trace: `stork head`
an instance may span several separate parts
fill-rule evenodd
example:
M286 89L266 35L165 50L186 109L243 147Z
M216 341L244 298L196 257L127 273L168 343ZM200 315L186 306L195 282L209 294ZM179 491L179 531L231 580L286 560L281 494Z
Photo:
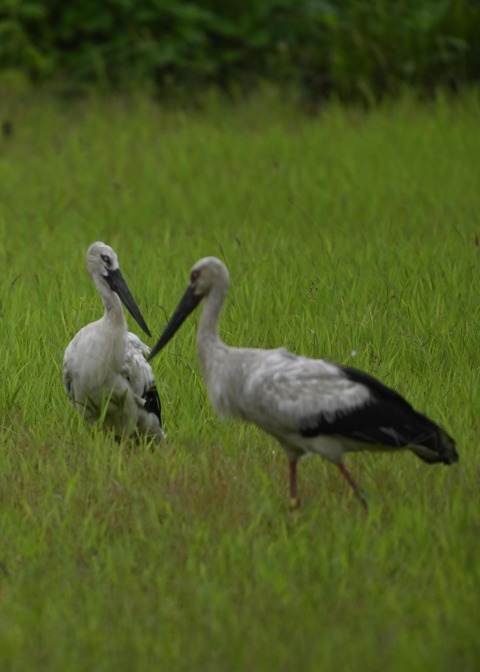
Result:
M168 342L180 327L188 316L199 304L203 298L207 296L213 291L219 292L224 297L229 285L229 274L225 265L220 259L210 256L201 259L195 263L190 272L190 282L184 294L159 340L152 350L149 359L153 358Z
M119 264L116 252L109 246L102 242L99 241L91 244L87 252L87 268L91 276L99 275L107 280L110 272L114 271L119 269Z
M111 290L117 294L125 306L140 326L148 336L151 336L149 329L120 271L118 259L117 255L111 247L102 242L97 241L88 248L86 260L88 271L99 290Z
M224 263L216 257L210 256L201 259L195 263L190 272L190 283L187 291L191 291L195 297L199 297L199 301L204 297L208 295L213 288L227 290L229 283L229 273Z

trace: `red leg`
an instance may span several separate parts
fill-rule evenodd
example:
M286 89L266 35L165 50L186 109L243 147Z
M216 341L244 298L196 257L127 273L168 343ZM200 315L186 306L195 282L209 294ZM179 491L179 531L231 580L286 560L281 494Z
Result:
M360 500L365 508L368 508L367 496L364 490L360 488L352 476L343 463L341 463L336 466L338 466L342 474L351 486L353 489L356 495Z
M297 464L297 460L289 460L290 478L290 508L294 509L298 507L299 503L297 499L296 471Z

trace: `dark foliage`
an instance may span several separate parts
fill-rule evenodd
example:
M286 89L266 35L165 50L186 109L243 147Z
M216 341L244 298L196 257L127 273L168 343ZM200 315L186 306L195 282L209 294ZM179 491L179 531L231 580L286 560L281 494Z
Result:
M55 84L62 90L81 90L90 87L125 89L151 84L158 90L199 90L212 83L226 90L247 90L263 79L296 85L312 100L319 100L333 93L343 100L363 100L371 103L386 95L395 94L406 83L426 92L442 86L454 90L460 85L477 81L480 70L480 3L472 0L249 0L225 2L218 0L83 0L0 0L0 74L21 72L34 82Z

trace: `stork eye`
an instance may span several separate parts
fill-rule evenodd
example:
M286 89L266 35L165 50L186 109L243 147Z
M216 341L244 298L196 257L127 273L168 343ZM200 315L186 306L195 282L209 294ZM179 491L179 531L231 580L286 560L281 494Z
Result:
M111 263L111 261L109 257L110 256L104 255L102 253L101 258L107 265L110 265Z
M194 283L198 279L200 275L200 271L196 270L195 270L193 271L192 272L190 278L191 283Z

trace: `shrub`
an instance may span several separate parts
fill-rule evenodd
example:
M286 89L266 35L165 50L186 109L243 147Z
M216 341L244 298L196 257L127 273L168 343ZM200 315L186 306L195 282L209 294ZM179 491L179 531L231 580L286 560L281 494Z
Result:
M334 94L345 100L375 100L408 84L427 92L441 85L454 89L460 85L477 81L480 68L480 3L467 0L327 0L232 0L228 3L218 0L105 0L101 3L91 0L2 0L0 7L0 72L21 71L32 81L59 85L61 89L81 90L90 86L123 89L151 84L158 90L177 88L192 92L213 83L227 90L234 86L244 90L265 78L282 83L293 83L315 100Z

